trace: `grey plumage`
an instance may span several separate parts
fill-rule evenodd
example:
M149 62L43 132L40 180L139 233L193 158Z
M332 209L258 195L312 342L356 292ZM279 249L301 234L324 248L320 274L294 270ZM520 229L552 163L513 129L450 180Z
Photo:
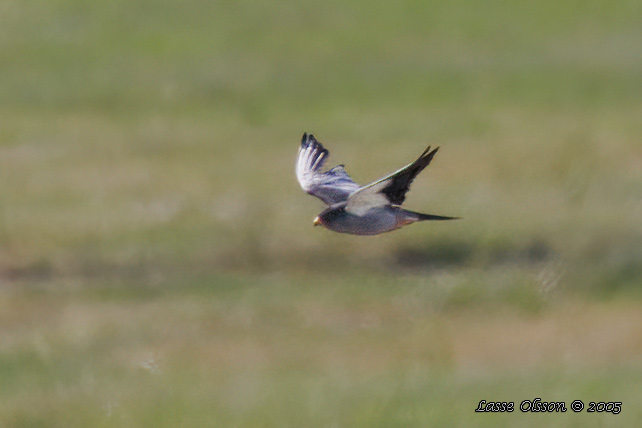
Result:
M432 160L438 149L431 150L430 145L415 162L383 178L363 187L356 184L346 172L342 164L324 172L320 172L330 152L310 134L304 133L302 138L296 165L296 174L301 186L306 192L323 200L329 207L315 218L314 225L320 225L336 232L360 235L373 235L393 230L417 221L428 220L450 220L456 218L412 212L401 208L412 181Z

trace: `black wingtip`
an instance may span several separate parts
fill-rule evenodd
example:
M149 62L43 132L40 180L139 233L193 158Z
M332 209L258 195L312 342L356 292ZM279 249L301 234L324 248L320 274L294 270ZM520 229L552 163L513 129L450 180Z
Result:
M314 147L316 146L320 147L321 150L325 150L325 149L321 143L315 138L313 134L307 132L303 134L301 142L301 146L305 148L306 147L310 145Z
M432 146L429 145L424 151L420 157L418 158L421 159L429 157L431 159L433 158L439 149L439 146L438 146L433 149Z
M301 140L301 145L304 146L307 144L311 144L318 143L318 142L312 133L308 134L307 132L304 132L304 133Z
M429 165L436 154L439 148L440 147L435 147L433 150L431 146L428 146L426 150L422 154L415 162L416 168L414 167L413 178L421 172L425 168Z

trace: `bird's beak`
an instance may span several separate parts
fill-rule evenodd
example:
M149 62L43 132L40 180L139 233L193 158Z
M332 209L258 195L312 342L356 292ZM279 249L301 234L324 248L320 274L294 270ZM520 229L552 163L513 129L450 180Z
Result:
M313 223L314 226L318 226L321 225L321 221L319 217L320 216L318 216L314 218Z

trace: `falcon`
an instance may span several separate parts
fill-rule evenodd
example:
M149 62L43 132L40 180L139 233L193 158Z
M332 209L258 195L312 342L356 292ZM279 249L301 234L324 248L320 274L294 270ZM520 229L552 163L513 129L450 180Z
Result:
M389 175L365 186L361 186L355 183L345 170L344 165L338 165L322 173L322 168L330 152L311 134L304 133L301 142L296 163L296 176L303 190L320 199L329 206L314 219L313 224L337 232L358 235L375 235L394 230L418 221L429 220L453 220L457 217L451 217L418 213L401 208L413 179L431 162L439 148L428 147L417 160Z

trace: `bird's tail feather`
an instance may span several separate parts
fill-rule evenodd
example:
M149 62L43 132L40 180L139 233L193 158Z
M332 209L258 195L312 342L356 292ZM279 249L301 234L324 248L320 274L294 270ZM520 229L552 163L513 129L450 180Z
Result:
M411 211L405 210L408 213L414 216L416 216L416 221L431 220L456 220L460 218L458 217L442 216L436 215L419 213Z

